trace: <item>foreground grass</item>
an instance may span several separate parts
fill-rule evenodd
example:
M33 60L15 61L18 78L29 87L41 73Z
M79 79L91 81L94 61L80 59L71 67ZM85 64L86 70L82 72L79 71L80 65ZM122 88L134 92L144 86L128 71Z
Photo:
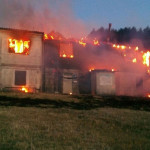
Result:
M118 150L127 150L131 149L142 150L150 150L150 103L149 99L145 98L123 97L104 97L82 96L53 95L47 94L29 94L7 93L0 93L0 149L9 150L22 150L26 149L47 150L64 150L81 150Z

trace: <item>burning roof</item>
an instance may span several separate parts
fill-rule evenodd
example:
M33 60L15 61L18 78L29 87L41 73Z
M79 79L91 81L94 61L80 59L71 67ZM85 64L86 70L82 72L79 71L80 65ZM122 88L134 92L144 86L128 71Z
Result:
M130 72L135 71L139 72L140 71L145 72L149 72L149 64L150 54L149 50L140 49L137 45L131 45L125 44L127 45L122 45L100 41L96 38L90 39L86 37L79 39L67 39L62 36L62 35L57 33L56 35L52 32L46 35L48 35L45 40L55 40L62 41L68 43L72 43L73 45L73 51L75 54L75 51L79 54L75 57L69 47L65 47L65 48L61 54L60 52L60 57L67 58L69 57L72 58L78 57L80 59L78 59L82 66L90 71L96 69L106 69L114 71L121 70L128 71Z

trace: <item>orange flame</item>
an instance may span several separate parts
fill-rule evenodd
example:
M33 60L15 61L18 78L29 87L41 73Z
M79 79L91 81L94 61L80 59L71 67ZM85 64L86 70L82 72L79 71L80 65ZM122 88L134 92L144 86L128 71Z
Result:
M80 45L83 45L84 48L86 46L86 44L83 40L83 38L81 38L81 40L79 42Z
M14 39L9 39L9 47L11 52L18 53L27 53L25 54L29 53L26 51L29 51L29 45L30 41L26 41L20 40L21 41Z
M92 68L89 69L89 73L90 72L94 70L96 69L92 67Z
M48 35L46 34L44 34L44 38L45 40L48 39Z
M51 36L51 39L55 39L54 38L51 34L50 38Z
M116 69L112 68L111 70L112 72L116 71Z
M135 51L138 51L139 50L138 45L135 49Z
M94 45L100 45L98 40L96 39L94 39L93 42Z
M131 61L134 63L138 62L137 61L137 59L135 58Z
M148 67L149 67L150 61L150 52L148 50L147 52L143 54L143 64L147 66Z
M21 91L26 93L30 92L27 90L29 89L23 86L20 90Z
M117 44L113 44L112 48L113 46L115 49L116 45Z
M150 93L149 94L148 92L147 97L150 98Z

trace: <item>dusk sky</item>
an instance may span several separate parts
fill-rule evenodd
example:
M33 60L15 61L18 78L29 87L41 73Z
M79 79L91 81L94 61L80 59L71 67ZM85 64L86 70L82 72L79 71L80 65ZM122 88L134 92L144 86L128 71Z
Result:
M85 22L85 23L90 25L92 28L92 26L97 28L100 26L108 26L108 24L109 22L113 24L113 28L118 28L116 29L123 27L129 27L134 26L138 28L140 27L145 28L145 27L150 25L150 0L72 0L72 2L73 10L77 18L79 18Z
M131 27L135 26L137 28L150 26L150 0L0 0L0 1L4 5L0 5L0 27L20 28L48 32L54 30L59 32L66 36L71 37L78 37L86 35L91 32L93 28L97 29L102 26L107 28L109 23L112 23L112 28L117 29L127 27Z

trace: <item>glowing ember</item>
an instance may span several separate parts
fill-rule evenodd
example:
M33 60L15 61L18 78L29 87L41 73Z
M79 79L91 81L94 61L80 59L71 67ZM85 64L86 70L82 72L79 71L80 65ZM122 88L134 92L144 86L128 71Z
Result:
M113 44L112 48L113 46L115 49L116 45L117 44Z
M94 39L93 42L94 45L100 45L98 40L96 39Z
M80 39L79 44L83 46L84 48L86 45L86 44L83 39L82 37L81 40Z
M138 51L139 50L138 45L135 49L135 51Z
M72 56L71 54L70 58L74 58L73 54Z
M147 66L148 68L149 66L150 61L149 63L150 60L150 52L148 50L147 52L143 54L143 64Z
M116 70L113 68L110 70L113 72Z
M137 59L135 58L131 61L134 63L138 62L137 61Z
M27 93L28 93L28 89L27 88L23 86L20 90L21 91Z
M150 93L149 94L148 92L147 97L150 98Z
M125 49L127 47L123 45L122 44L121 49Z
M90 72L96 69L94 68L90 68L89 71Z
M120 45L117 45L118 50L120 47Z
M73 47L71 43L60 43L60 47L59 56L65 58L74 58L73 49Z
M72 93L68 93L71 95L72 95Z
M18 53L29 54L29 45L30 41L26 41L13 39L9 39L9 52Z
M63 54L62 57L67 57L66 54Z

